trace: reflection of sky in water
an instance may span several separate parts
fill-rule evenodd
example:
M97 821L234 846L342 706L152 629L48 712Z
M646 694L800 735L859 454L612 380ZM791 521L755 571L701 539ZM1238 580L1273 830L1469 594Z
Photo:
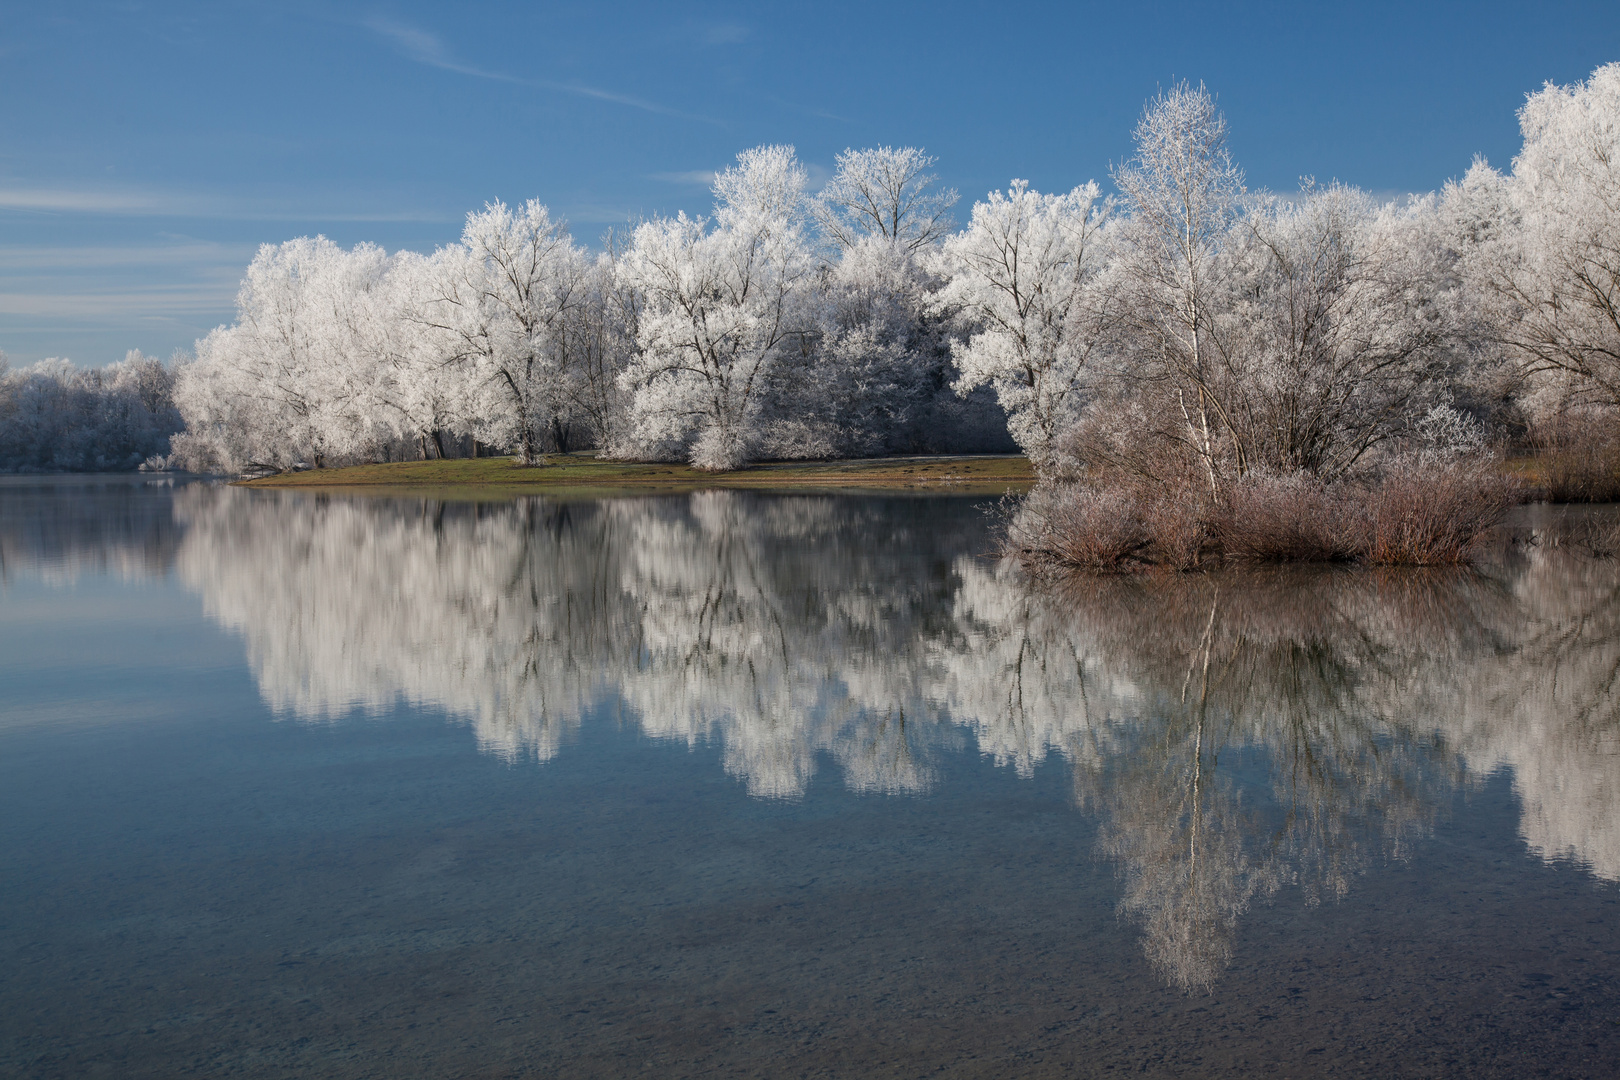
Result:
M1234 995L1253 975L1255 941L1289 938L1284 911L1307 911L1340 936L1407 882L1491 884L1453 835L1499 819L1585 899L1532 897L1546 885L1514 868L1519 907L1539 902L1543 936L1592 905L1607 923L1586 946L1615 956L1613 892L1590 884L1620 880L1620 747L1611 678L1620 663L1620 567L1561 549L1533 548L1479 574L1298 571L1095 581L1070 591L1033 594L983 555L993 544L983 503L967 499L771 497L715 492L677 498L478 504L283 496L192 485L173 491L120 482L65 494L13 482L0 496L7 744L47 767L28 776L41 785L93 721L121 721L127 765L149 767L163 797L131 770L131 822L170 836L215 827L222 847L273 820L296 832L328 812L347 825L327 857L375 874L371 937L340 946L373 957L486 948L459 919L399 937L459 867L488 867L483 817L523 832L500 795L519 779L545 806L556 880L516 856L489 933L509 932L517 893L550 895L575 923L570 948L616 950L619 975L581 984L622 1005L617 979L673 946L615 938L603 910L712 907L727 892L794 941L689 926L671 933L731 934L778 963L801 963L845 923L869 927L875 900L918 933L992 905L1052 897L1055 913L1025 929L1059 951L1054 926L1087 926L1093 965L1042 953L1056 978L1129 982L1145 950L1152 984ZM269 934L299 936L278 921L309 902L267 865L224 883L175 871L174 892L280 896ZM463 761L431 726L445 712L471 725L487 764ZM1547 947L1514 963L1544 977L1549 1002L1577 994ZM280 716L323 722L318 728L242 726L245 690ZM212 737L152 762L171 729L207 718ZM1402 992L1422 997L1443 962L1409 957ZM983 975L984 956L927 967L938 985ZM722 967L665 976L692 992L725 989ZM206 772L228 773L260 815L251 822ZM278 864L335 887L309 849ZM809 982L830 994L858 976L828 967ZM923 1008L927 990L887 987L905 1009ZM1392 942L1429 916L1418 894ZM377 833L372 857L353 847L361 818ZM198 784L200 819L168 803ZM994 887L959 884L989 866L1002 878ZM613 888L621 857L646 870ZM673 743L694 755L682 764L655 749ZM1355 979L1314 975L1318 994ZM860 852L887 868L874 883ZM205 776L173 776L192 757ZM241 683L242 642L254 691Z

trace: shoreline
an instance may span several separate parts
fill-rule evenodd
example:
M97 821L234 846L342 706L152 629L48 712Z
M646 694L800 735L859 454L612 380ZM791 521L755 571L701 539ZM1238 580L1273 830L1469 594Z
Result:
M769 461L717 473L699 471L686 463L603 461L590 452L547 455L547 464L524 467L511 456L425 460L303 470L229 481L234 487L345 490L352 492L463 489L500 496L540 491L567 491L571 493L680 493L707 489L814 491L863 490L974 494L1028 493L1039 480L1028 458L1017 454L983 455L912 455L808 461ZM1519 503L1577 504L1602 500L1553 498L1548 491L1547 459L1520 452L1497 460L1501 474L1522 484Z
M306 470L234 482L236 486L269 489L340 489L352 492L392 492L415 489L470 489L489 494L602 491L612 493L680 493L710 489L813 492L847 490L980 494L1028 491L1037 481L1029 460L1020 455L929 455L820 461L764 462L725 472L705 473L683 463L601 461L587 454L553 454L544 465L524 467L511 457L441 459Z

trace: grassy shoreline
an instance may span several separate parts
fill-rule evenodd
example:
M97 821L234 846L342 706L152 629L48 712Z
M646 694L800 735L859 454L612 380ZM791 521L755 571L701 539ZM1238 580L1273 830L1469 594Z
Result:
M721 473L702 472L682 463L604 461L586 454L550 455L545 465L524 468L512 457L416 461L292 472L234 482L245 487L374 490L465 488L504 494L557 489L640 492L684 492L707 489L796 490L878 489L970 493L1027 492L1037 480L1030 462L1021 455L931 455L821 461L765 462ZM1519 453L1498 462L1501 473L1522 483L1526 501L1572 501L1555 490L1559 461L1549 457Z
M708 489L819 491L848 489L980 494L1026 491L1036 482L1029 460L1018 455L917 456L806 462L768 462L720 473L701 472L685 464L605 461L590 455L551 455L545 465L526 467L507 457L419 461L300 471L238 482L242 487L286 489L335 489L378 492L417 489L468 489L484 495L556 492L677 493Z

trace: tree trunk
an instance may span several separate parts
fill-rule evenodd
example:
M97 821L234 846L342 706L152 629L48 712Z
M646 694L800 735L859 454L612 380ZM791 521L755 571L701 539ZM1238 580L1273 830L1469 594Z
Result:
M520 449L521 461L524 466L534 466L544 464L544 457L537 446L532 427L526 422L523 427Z

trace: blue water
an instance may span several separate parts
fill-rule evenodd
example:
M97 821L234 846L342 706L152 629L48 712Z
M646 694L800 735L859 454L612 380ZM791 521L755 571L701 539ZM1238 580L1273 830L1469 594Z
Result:
M0 510L0 1075L25 1077L320 1076L1250 1076L1610 1076L1620 1055L1620 731L1611 677L1620 656L1620 568L1529 532L1479 574L1270 573L1032 588L991 559L994 523L984 499L708 494L641 500L456 503L275 494L121 480L6 480Z

